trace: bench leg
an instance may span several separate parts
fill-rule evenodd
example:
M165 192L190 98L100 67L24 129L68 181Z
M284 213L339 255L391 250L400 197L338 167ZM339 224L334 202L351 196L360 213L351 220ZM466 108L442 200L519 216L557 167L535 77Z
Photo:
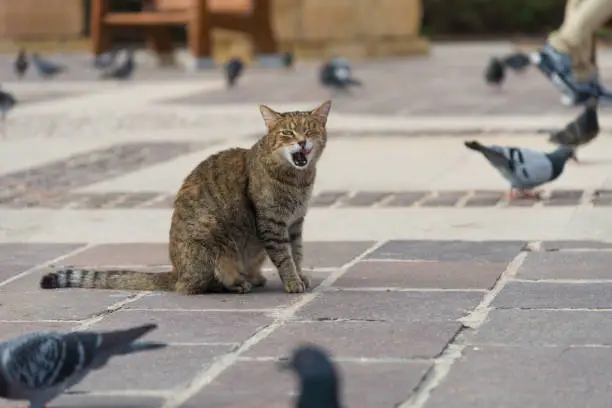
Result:
M190 56L194 61L194 69L214 67L214 62L212 58L211 14L208 8L206 0L194 0L192 18L187 27L188 33L188 47L191 55Z
M147 47L157 55L160 65L165 66L170 65L174 65L173 45L170 28L161 26L153 26L147 28L146 34L147 38Z
M91 19L90 23L92 47L92 52L96 56L110 50L112 45L110 29L103 24L103 19L108 9L108 0L93 0L91 8Z

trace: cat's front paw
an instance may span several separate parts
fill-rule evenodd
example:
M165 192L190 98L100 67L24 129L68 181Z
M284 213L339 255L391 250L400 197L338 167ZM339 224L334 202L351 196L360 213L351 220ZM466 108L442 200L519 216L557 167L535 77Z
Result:
M290 293L303 293L306 289L306 287L304 283L301 278L296 277L295 279L287 280L284 284L284 286L285 292Z
M252 288L252 284L247 281L241 281L230 287L226 287L229 291L234 292L240 294L245 294L251 292Z
M300 273L299 275L306 289L312 288L311 287L311 281L309 277L305 275Z
M267 282L267 280L263 275L259 274L248 279L252 286L255 287L262 287L266 286Z

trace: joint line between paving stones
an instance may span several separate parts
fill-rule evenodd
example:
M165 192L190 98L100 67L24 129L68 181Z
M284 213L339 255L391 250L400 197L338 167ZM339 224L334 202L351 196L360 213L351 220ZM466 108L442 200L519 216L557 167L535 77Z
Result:
M278 328L282 326L294 316L301 308L309 303L317 297L326 288L330 286L342 276L348 269L379 248L387 241L379 241L324 279L321 284L310 292L303 294L301 299L292 305L281 310L273 322L261 329L248 339L239 347L235 350L223 355L204 370L195 376L191 383L183 390L168 398L162 408L178 408L207 385L213 381L227 369L232 365L245 353L254 346L268 337Z
M486 289L460 288L454 288L450 289L444 288L422 288L400 287L336 287L327 291L342 292L361 292L359 291L368 292L440 292L461 293L466 292L470 293L475 292L477 293L480 292L484 293L489 291Z
M146 296L152 292L144 292L138 293L127 298L117 302L109 306L103 311L95 315L90 318L84 320L72 331L80 331L88 329L95 324L101 321L108 316L118 311L128 304L135 302Z
M52 265L62 260L72 256L76 255L97 245L93 243L89 243L72 251L66 253L58 257L52 259L48 261L42 262L39 264L7 279L1 282L0 283L0 288L1 288L15 281L25 277L29 275L36 270L43 267L47 266Z
M516 278L512 280L516 282L526 283L530 283L559 284L584 284L607 283L612 283L612 279L562 279L564 278L556 279L530 279Z
M399 408L421 408L425 406L435 388L437 388L442 383L449 373L454 363L461 357L463 350L467 347L466 343L460 343L461 336L466 329L477 329L484 323L491 309L490 305L497 295L502 291L505 286L516 274L528 255L527 251L520 251L507 266L500 276L491 290L484 296L482 300L473 310L469 315L459 320L464 325L450 341L420 382L415 388L413 393L409 399L399 406ZM541 241L529 243L534 247L539 248L541 245Z
M382 364L391 363L431 363L433 359L424 357L402 358L380 358L358 357L332 357L335 362L372 363L378 363ZM236 360L242 362L278 362L282 360L277 357L271 356L249 357L241 357Z
M144 389L142 390L116 390L94 391L83 391L77 390L71 391L67 391L64 395L82 396L103 397L148 397L165 398L172 393L172 390L148 390Z

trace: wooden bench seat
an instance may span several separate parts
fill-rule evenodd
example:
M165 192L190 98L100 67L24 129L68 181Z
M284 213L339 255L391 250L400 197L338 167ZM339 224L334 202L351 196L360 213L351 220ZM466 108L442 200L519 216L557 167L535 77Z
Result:
M243 32L251 36L256 54L273 54L279 50L273 35L270 20L270 0L250 0L248 7L224 7L231 4L223 0L183 0L149 0L150 7L140 12L114 12L109 9L109 0L92 0L91 26L93 53L98 55L111 49L113 31L119 27L141 27L145 32L152 49L161 54L172 52L170 26L185 25L188 33L188 47L193 57L199 59L212 57L211 33L214 28L218 28ZM211 3L218 8L211 10Z

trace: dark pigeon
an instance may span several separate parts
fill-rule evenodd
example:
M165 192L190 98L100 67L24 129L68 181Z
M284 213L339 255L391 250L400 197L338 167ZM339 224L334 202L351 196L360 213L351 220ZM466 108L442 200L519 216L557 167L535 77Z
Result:
M227 83L228 87L230 88L234 87L238 79L242 74L244 70L244 64L242 60L236 57L234 57L227 62L225 66L225 71Z
M531 63L530 57L526 54L521 52L517 52L506 56L502 60L503 65L517 72L521 72L528 67Z
M505 67L500 59L493 57L490 61L485 71L485 80L489 85L494 86L501 86L505 78Z
M102 74L101 77L103 79L109 79L126 80L131 78L134 72L135 68L135 63L132 49L126 52L126 57L122 64L112 68Z
M324 64L321 68L319 74L320 83L325 86L334 89L343 90L347 90L352 86L361 86L362 82L354 78L353 79L351 68L349 62L344 58L336 57Z
M304 345L295 350L289 360L280 364L282 368L291 370L297 374L298 379L300 386L300 392L295 405L298 408L342 408L340 392L341 382L338 370L335 365L331 360L326 351L319 347L314 345Z
M42 59L37 53L32 54L32 61L40 76L44 78L51 78L67 70L64 66Z
M4 121L9 111L13 109L17 102L15 98L11 93L1 90L0 91L0 116L3 122Z
M25 49L20 49L14 63L14 69L15 73L20 79L24 76L28 69L29 65L29 61L28 61Z
M477 141L466 141L465 146L472 150L480 152L501 174L511 184L510 198L539 198L540 194L528 191L554 180L562 174L567 161L573 154L573 148L566 146L561 146L551 153L545 153L527 148L501 146L495 145L485 146ZM515 195L514 190L518 190L519 194Z
M592 141L600 133L600 128L598 120L597 103L597 99L593 98L587 102L583 111L575 120L571 122L564 128L550 134L549 141L554 144L569 146L575 149ZM578 163L578 160L574 151L573 159Z
M292 68L294 65L294 56L292 52L286 52L282 54L282 58L281 56L283 66L287 68Z
M64 333L52 332L40 332L23 335L0 343L0 398L29 401L29 408L42 408L66 390L82 381L91 371L103 368L112 357L167 347L166 343L144 342L135 341L157 327L154 323L128 329L105 332L77 332Z

